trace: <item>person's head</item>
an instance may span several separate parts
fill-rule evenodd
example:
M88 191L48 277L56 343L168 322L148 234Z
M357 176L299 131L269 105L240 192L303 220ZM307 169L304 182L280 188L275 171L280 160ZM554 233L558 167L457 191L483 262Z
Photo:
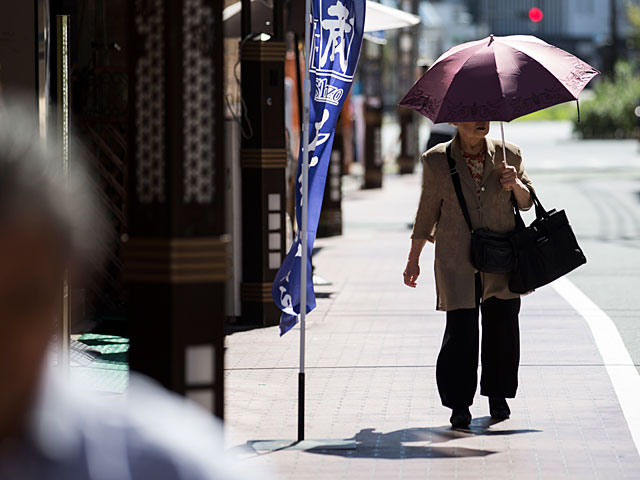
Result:
M490 127L490 121L472 121L470 122L452 122L458 129L459 134L464 141L467 142L473 143L483 138L488 134Z
M0 397L0 437L12 426L7 424L20 415L20 411L31 398L36 389L55 325L62 312L63 281L66 271L73 268L98 227L95 205L87 187L88 182L77 175L77 166L69 167L75 171L68 175L64 174L57 148L45 149L34 120L27 117L23 110L14 106L0 105L0 383L2 390Z

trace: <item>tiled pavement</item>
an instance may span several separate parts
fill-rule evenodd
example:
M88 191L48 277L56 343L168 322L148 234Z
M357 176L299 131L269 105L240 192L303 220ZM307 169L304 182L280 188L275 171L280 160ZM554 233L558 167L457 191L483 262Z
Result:
M239 454L238 459L258 468L264 466L274 469L280 478L400 478L469 479L640 478L640 460L602 360L585 321L549 286L523 299L521 318L521 357L520 382L517 398L510 401L512 418L495 424L489 419L486 398L477 395L472 411L474 418L470 432L452 431L448 423L449 411L440 405L435 383L435 362L444 327L444 314L434 311L435 297L432 275L433 247L427 245L421 262L423 272L416 290L403 286L401 274L408 249L409 224L417 202L419 177L386 177L383 191L350 191L344 203L345 235L316 241L320 250L314 257L316 272L334 283L319 289L318 307L307 319L307 393L306 436L310 439L355 439L355 450L300 450L260 451ZM227 444L231 447L269 439L294 439L296 434L298 344L299 332L297 328L280 339L276 327L236 333L227 337L226 376L226 408Z
M69 376L73 383L82 390L103 394L112 395L122 394L128 388L129 370L127 355L130 339L112 335L87 333L82 335L78 334L71 335L70 350L70 363ZM50 361L52 366L57 365L57 350L54 338L50 354Z

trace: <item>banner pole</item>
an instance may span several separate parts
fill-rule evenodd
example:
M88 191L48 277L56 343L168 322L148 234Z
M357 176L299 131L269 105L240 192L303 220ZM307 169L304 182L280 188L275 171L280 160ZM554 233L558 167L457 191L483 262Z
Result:
M304 58L305 68L304 93L303 153L302 176L302 198L300 236L301 248L300 305L300 361L298 385L298 441L304 440L304 426L305 386L305 336L307 292L307 270L308 248L307 232L308 224L308 195L309 149L310 118L309 113L310 79L310 57L311 33L310 28L311 0L305 0L305 39Z

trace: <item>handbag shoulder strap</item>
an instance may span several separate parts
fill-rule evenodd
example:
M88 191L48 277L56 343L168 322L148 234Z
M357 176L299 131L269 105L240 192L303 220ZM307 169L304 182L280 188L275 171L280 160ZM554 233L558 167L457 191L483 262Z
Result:
M451 155L451 146L452 142L447 143L446 151L449 168L449 171L456 195L465 220L471 233L473 233L473 230L469 214L465 200L463 194L460 180L459 173L456 168L455 162Z

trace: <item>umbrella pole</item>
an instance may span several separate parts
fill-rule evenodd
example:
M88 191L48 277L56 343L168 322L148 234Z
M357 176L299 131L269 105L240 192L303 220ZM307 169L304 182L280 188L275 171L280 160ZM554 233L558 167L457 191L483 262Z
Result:
M310 53L311 35L310 28L311 0L305 0L305 47L304 52L305 68L304 91L303 153L302 176L302 198L300 236L301 247L300 286L300 360L298 382L298 441L304 440L305 372L305 338L307 291L307 269L308 247L307 237L308 221L308 184L309 162L309 133L310 127L309 108L310 86Z
M506 168L508 164L507 165L506 158L506 150L504 132L503 122L501 120L500 124L501 130L502 145L503 157L502 164L503 168ZM512 187L508 186L510 187L502 187L507 191L513 191Z
M507 167L506 160L506 151L505 140L503 123L501 120L500 124L501 132L502 143L503 157L503 167Z

